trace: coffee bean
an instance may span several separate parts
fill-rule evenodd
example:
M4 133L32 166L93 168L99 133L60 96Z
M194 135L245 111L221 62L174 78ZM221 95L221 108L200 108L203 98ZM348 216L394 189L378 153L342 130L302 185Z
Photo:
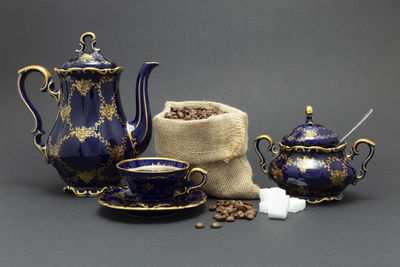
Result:
M253 205L252 201L248 201L244 202L244 204L251 206Z
M217 200L216 203L217 206L221 205L224 201L222 200Z
M238 213L238 216L239 219L244 219L245 217L245 213L242 211L238 211L237 215Z
M209 207L209 211L215 211L217 209L216 205L210 205Z
M219 212L223 212L224 211L224 207L220 206L218 207L217 207L216 211Z
M248 215L245 217L249 220L253 220L254 219L254 215L252 213Z
M223 227L222 226L222 224L218 222L213 222L210 226L211 228L216 229Z
M213 218L218 221L223 221L225 220L227 216L222 214L217 213L215 214L214 214Z
M222 212L227 215L228 215L232 213L233 211L234 210L230 207L229 207L225 208L226 209Z
M247 210L253 209L252 208L252 206L248 205L247 206L246 204L242 206Z
M248 210L247 209L245 205L243 205L239 207L239 211L240 210L244 212Z
M234 222L235 220L236 219L232 216L228 216L226 219L226 222Z
M195 228L200 229L204 228L205 226L203 222L198 222L195 224Z
M256 214L253 210L247 210L245 213L246 218L247 218L251 215L253 218L257 215Z

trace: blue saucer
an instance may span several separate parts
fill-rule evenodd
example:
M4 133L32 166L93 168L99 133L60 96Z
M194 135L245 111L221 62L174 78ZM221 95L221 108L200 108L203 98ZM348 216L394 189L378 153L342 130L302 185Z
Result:
M206 202L207 197L205 193L200 190L193 190L186 194L177 197L170 201L166 202L143 203L138 200L131 192L128 188L114 187L106 190L102 193L98 199L98 202L102 205L113 209L117 209L129 211L141 211L146 212L153 211L151 212L164 211L174 211L186 209L196 207L201 205Z

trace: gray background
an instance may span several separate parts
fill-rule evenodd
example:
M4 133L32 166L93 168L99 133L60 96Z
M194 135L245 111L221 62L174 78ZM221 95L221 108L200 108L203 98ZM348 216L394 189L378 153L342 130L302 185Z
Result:
M398 266L400 233L398 225L400 208L398 163L399 149L398 127L400 74L400 3L396 1L326 1L322 0L284 1L8 1L2 0L0 22L1 45L0 54L1 95L0 212L0 266L255 266L259 265L280 266ZM268 134L278 140L291 129L304 121L304 106L313 105L316 120L343 135L373 106L375 111L370 119L348 139L349 144L362 136L377 142L376 157L370 162L367 177L356 186L349 186L342 202L307 207L306 211L288 217L286 221L269 220L265 214L259 214L254 221L240 221L225 225L219 230L194 230L194 223L198 221L211 222L211 214L202 207L177 216L161 219L137 219L102 207L93 199L78 199L61 191L63 183L53 167L46 165L42 156L33 146L30 131L33 125L32 117L17 95L16 86L17 70L27 65L40 64L51 70L73 56L81 34L86 31L94 31L104 54L126 68L121 77L121 94L126 114L133 119L134 107L133 93L137 71L143 62L157 60L162 64L152 73L150 81L150 97L153 114L160 112L166 100L214 100L234 106L248 113L250 142L259 134ZM42 116L45 129L50 130L58 109L52 98L39 92L41 75L32 75L27 81L29 94ZM256 154L250 145L248 156L254 170L254 181L262 187L274 186L259 170ZM368 149L364 148L354 164L358 167ZM144 155L155 155L153 142Z

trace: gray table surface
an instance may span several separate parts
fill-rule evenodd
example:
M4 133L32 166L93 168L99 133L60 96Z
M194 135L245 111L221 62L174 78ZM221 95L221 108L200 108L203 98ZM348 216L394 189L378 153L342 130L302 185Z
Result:
M0 141L0 266L281 266L398 266L400 258L399 195L400 176L398 170L400 146L398 117L399 113L400 59L400 4L396 1L156 1L18 1L3 3L0 21L1 42L0 57L2 131ZM201 220L208 226L212 221L212 214L203 206L173 216L160 218L138 218L100 206L95 199L77 198L62 192L63 183L53 167L46 165L41 155L33 146L30 131L33 124L32 118L18 97L15 87L17 70L25 65L40 64L50 69L61 64L72 56L81 33L93 30L104 53L126 68L121 77L121 96L128 118L134 113L133 89L138 68L142 62L157 60L162 64L150 76L150 100L153 114L160 112L166 100L213 100L237 107L249 114L249 145L248 157L254 172L253 180L262 187L275 186L259 170L257 157L252 148L252 139L259 134L269 134L278 140L296 125L304 122L304 105L313 104L316 121L336 130L342 136L373 106L375 111L370 119L348 139L349 144L362 136L377 142L376 156L371 160L366 178L356 186L349 186L340 202L309 206L304 212L289 215L286 221L271 220L264 214L259 214L255 220L224 223L221 229L195 229L194 224ZM38 74L28 79L29 94L42 115L45 129L51 129L57 109L50 97L39 95L38 91L41 81ZM152 142L144 156L156 155ZM362 148L363 155L354 161L358 167L368 149ZM215 203L211 198L207 204Z

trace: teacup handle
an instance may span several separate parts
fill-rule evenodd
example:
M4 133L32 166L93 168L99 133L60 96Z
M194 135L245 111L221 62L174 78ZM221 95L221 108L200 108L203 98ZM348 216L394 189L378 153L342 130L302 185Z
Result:
M188 193L193 190L199 188L205 184L207 180L207 171L206 171L201 168L195 168L191 169L187 176L187 178L190 182L190 178L193 173L197 172L201 174L202 176L203 177L201 182L197 185L190 186L186 188L186 193Z
M176 192L174 196L175 197L186 194L195 189L199 188L205 184L207 180L207 171L206 171L201 168L194 168L189 171L185 178L186 179L190 181L190 177L193 173L198 172L202 175L203 178L201 182L197 185L189 186L190 187L185 187L184 191L180 192Z

